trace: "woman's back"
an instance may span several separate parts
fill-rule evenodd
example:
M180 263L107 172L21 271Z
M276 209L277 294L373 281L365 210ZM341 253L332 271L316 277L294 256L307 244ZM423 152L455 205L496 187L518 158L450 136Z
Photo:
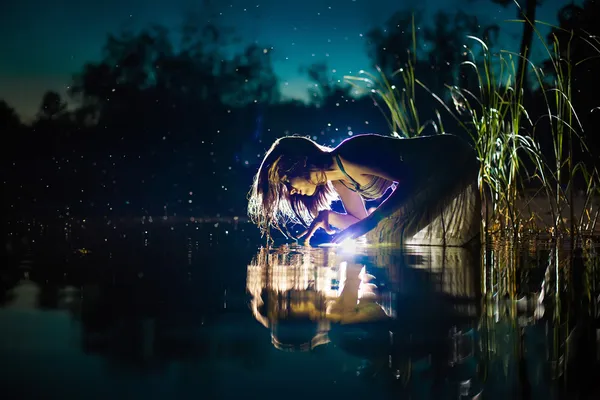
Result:
M453 169L454 166L463 165L465 159L470 158L476 161L476 156L474 151L468 143L455 135L445 134L406 139L397 138L373 134L356 135L344 141L333 150L334 155L338 155L352 163L361 159L360 163L367 163L367 166L387 170L393 169L400 176L410 179L419 179L441 169L446 169L448 173L461 173Z

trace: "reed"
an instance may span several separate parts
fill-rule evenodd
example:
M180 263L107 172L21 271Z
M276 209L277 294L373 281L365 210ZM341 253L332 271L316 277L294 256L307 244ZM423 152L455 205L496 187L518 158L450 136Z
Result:
M573 68L585 60L575 63L571 58L571 47L574 40L580 40L590 45L600 55L598 39L590 35L583 37L555 26L549 25L556 31L568 32L569 40L562 45L554 34L551 45L545 44L538 29L533 29L543 45L553 69L553 78L549 83L540 68L533 68L547 107L548 113L542 117L547 118L553 146L553 157L542 165L547 170L541 181L547 195L553 216L552 232L559 235L569 234L572 247L582 236L594 234L598 215L593 201L600 187L597 168L588 166L582 161L574 162L575 147L579 146L583 153L590 153L584 138L584 129L579 116L573 104ZM579 175L585 183L583 194L584 202L579 214L575 215L575 183ZM537 24L548 25L542 22ZM564 223L568 220L569 224Z
M483 204L482 232L487 242L488 235L498 233L507 234L516 240L525 232L545 233L555 236L570 235L573 243L579 236L594 234L600 210L595 208L594 198L600 191L598 170L574 161L574 150L577 145L585 152L589 152L584 140L582 123L573 105L572 82L573 61L569 57L572 40L584 40L596 49L600 49L598 39L591 36L587 38L577 37L572 33L563 50L556 36L550 45L546 44L534 23L534 31L543 45L553 69L552 79L530 60L504 49L494 56L483 39L467 35L468 40L474 47L466 46L468 58L461 65L476 77L476 88L445 85L453 102L447 104L442 95L433 92L417 78L416 38L413 18L413 49L409 52L405 66L394 73L392 79L400 74L402 87L392 85L381 69L377 67L377 76L361 70L360 76L348 76L344 79L357 88L366 87L382 110L394 136L411 137L420 135L427 126L432 125L438 133L444 133L441 115L436 111L438 121L421 122L416 102L416 89L420 87L436 99L441 108L470 136L480 162L478 182ZM518 76L518 63L528 63L545 103L546 112L533 121L525 106L523 78ZM544 224L542 216L531 210L527 188L536 190L534 196L544 195L552 220L551 224ZM579 216L575 214L575 181L579 176L585 183L584 204ZM542 153L538 137L542 134L550 135L553 150L550 155ZM531 21L516 21L522 23L532 23Z
M380 67L376 66L377 75L361 70L358 76L344 76L345 81L357 89L362 90L364 85L369 89L388 124L393 136L406 138L419 136L429 125L438 131L438 126L435 122L430 120L422 122L417 109L416 88L418 84L415 74L415 67L417 62L416 53L416 39L414 15L412 21L412 50L407 51L406 67L399 69L392 74L391 79L388 79ZM402 88L390 83L397 76L401 76ZM382 101L385 108L380 105Z

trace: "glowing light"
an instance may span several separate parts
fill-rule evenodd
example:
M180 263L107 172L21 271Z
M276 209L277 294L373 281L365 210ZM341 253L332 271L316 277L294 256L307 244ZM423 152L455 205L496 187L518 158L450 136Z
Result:
M357 240L353 239L350 238L345 240L339 244L339 248L345 253L356 253L358 245Z

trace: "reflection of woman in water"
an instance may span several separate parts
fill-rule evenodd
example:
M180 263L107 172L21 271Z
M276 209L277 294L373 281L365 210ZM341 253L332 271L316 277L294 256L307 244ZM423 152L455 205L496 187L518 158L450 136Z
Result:
M377 232L374 239L379 242L388 240L391 233L394 241L401 240L407 243L462 245L477 236L480 216L480 205L477 187L477 162L474 151L466 142L455 136L446 134L409 139L403 139L370 134L355 136L344 141L334 148L322 146L307 138L295 136L281 138L275 141L264 158L254 180L249 199L249 215L265 234L272 227L280 229L288 222L303 224L308 228L299 235L307 244L317 229L322 228L329 234L337 233L332 240L336 242L360 236L370 231ZM394 191L371 214L365 209L365 200L381 198L391 186ZM346 213L331 212L331 201L341 199Z

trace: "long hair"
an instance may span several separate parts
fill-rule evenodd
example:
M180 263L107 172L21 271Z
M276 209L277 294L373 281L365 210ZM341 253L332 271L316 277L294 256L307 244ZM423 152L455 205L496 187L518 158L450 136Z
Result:
M278 138L267 152L255 176L248 198L248 213L250 220L260 228L262 234L269 234L269 230L273 227L281 231L289 223L298 223L307 227L321 210L329 209L332 201L339 198L330 182L326 181L324 171L331 166L332 160L330 153L331 148L320 145L308 138L296 136ZM289 178L301 177L309 180L311 171L316 171L321 174L315 192L312 196L304 196L290 195L290 186L281 180L285 175Z

